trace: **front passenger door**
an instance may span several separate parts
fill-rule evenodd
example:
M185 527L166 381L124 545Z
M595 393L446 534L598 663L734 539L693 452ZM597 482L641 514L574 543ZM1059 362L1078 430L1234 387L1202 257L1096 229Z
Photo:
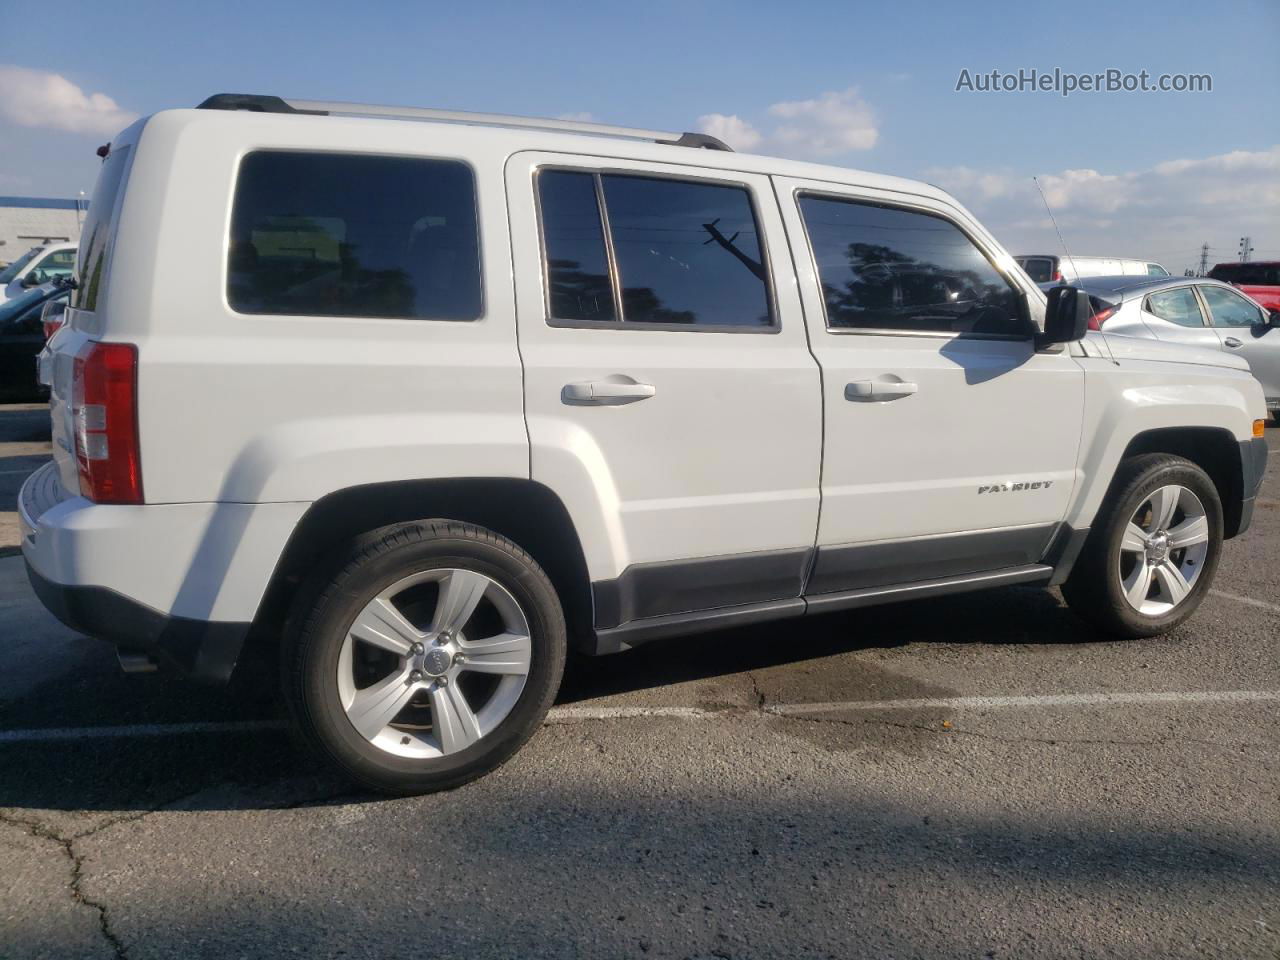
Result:
M1082 418L1083 371L1065 347L1037 352L1021 311L1020 273L1009 257L979 238L981 230L957 209L933 199L886 191L777 179L796 259L812 349L823 371L824 448L817 558L807 593L827 594L1019 567L1040 562L1071 499Z
M1265 311L1236 291L1225 287L1203 284L1198 288L1210 313L1214 332L1220 338L1224 351L1245 357L1253 374L1262 384L1268 401L1273 402L1280 397L1280 332L1269 326Z

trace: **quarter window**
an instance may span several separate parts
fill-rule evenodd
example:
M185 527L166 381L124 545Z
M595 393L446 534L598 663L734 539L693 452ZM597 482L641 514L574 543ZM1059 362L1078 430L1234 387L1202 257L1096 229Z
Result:
M481 316L481 288L474 180L470 167L456 161L349 154L266 151L250 153L241 164L234 200L228 258L228 301L235 311L252 314L468 320Z
M550 314L559 320L612 321L617 319L610 271L594 175L584 172L549 170L541 173L538 179L541 203Z
M1247 327L1260 322L1262 318L1259 308L1234 291L1226 288L1206 285L1200 288L1212 317L1212 324L1216 327Z
M820 277L829 327L899 331L1026 335L1028 323L1020 317L1018 293L956 225L940 216L874 203L809 195L801 197L799 203Z
M1189 286L1152 294L1147 299L1147 311L1164 320L1184 326L1199 327L1204 325L1203 315L1198 300Z
M740 186L621 174L596 174L580 171L543 170L538 179L550 317L554 320L595 320L694 327L769 328L774 322L758 227L748 190Z

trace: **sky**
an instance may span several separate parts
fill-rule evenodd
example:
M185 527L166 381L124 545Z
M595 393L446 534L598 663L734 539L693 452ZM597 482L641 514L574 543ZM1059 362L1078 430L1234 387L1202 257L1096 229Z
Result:
M98 162L93 150L138 115L196 104L214 92L237 92L589 119L631 126L713 132L741 149L927 180L951 191L1014 253L1059 253L1059 243L1032 178L1037 177L1072 253L1157 259L1176 274L1197 263L1201 243L1210 243L1209 263L1237 259L1240 236L1251 235L1255 259L1280 259L1280 0L1210 3L1055 0L1051 3L853 2L730 3L707 0L570 3L307 2L198 4L175 2L59 3L46 26L28 21L43 14L8 1L0 7L23 20L23 30L0 29L0 195L69 197L91 190ZM1213 90L1202 92L988 92L956 88L962 77L1056 69L1071 73L1208 74Z

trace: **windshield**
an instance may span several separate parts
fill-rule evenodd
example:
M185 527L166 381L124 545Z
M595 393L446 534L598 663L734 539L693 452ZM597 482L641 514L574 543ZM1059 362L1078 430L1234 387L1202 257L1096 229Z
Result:
M7 284L13 281L27 264L31 262L37 255L43 251L44 247L34 247L26 253L21 256L2 271L0 271L0 284Z
M87 311L94 311L102 289L108 265L109 248L114 234L117 200L128 164L130 147L126 146L110 152L102 166L82 230L77 271L78 287L74 294L73 307Z

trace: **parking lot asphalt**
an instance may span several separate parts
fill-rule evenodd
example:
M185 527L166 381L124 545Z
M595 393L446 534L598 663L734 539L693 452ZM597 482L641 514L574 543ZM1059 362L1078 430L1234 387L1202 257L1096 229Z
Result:
M445 957L1280 957L1280 650L1280 430L1271 430L1272 458L1252 531L1227 545L1215 590L1189 624L1162 638L1122 643L1102 638L1073 616L1054 591L1016 588L857 611L670 641L605 659L572 662L552 720L507 766L449 794L393 801L354 792L297 752L263 689L205 690L160 675L122 676L108 646L78 638L47 615L28 590L19 557L0 558L0 631L7 668L0 673L0 958ZM47 457L47 412L0 408L0 497L11 498L23 473Z

